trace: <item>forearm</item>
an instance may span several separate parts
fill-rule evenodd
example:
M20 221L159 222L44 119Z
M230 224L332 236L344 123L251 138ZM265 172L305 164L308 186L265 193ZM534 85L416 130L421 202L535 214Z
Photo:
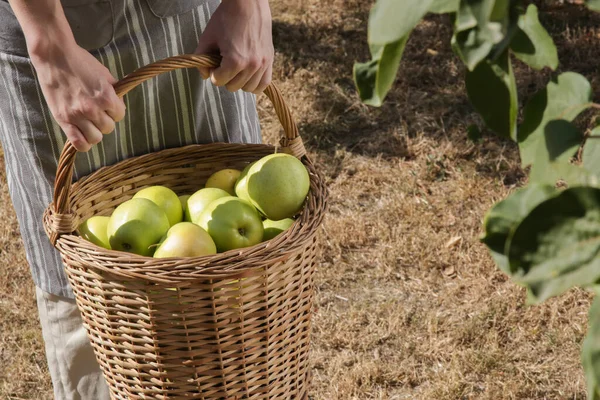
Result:
M29 54L33 61L46 58L61 46L67 46L75 43L74 37L63 10L60 0L8 0L23 31L26 41Z
M47 104L53 116L75 148L80 151L88 151L92 145L100 142L103 135L115 130L115 122L123 118L125 107L123 101L117 96L113 87L115 80L108 69L104 66L89 52L77 45L72 31L64 13L60 0L8 0L21 26L24 33L30 58L37 74L38 81Z

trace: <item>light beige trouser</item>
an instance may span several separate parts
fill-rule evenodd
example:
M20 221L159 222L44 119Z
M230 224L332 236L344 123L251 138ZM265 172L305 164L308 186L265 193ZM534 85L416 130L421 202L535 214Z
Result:
M48 293L36 287L36 296L49 370L53 384L55 400L109 400L109 391L93 352L74 299L63 297Z

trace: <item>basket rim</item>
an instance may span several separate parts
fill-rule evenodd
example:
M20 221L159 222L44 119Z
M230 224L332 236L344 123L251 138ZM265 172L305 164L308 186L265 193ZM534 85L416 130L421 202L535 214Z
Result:
M256 269L263 269L261 263L283 261L291 257L312 240L322 222L327 206L328 191L321 173L316 168L309 156L304 155L301 160L309 172L310 184L310 191L302 211L289 229L270 240L251 246L208 256L180 258L155 258L114 250L104 249L84 239L75 233L61 235L56 243L56 247L64 258L75 259L89 268L129 278L143 279L158 284L185 284L197 279L238 278L252 274ZM128 158L119 162L101 168L73 183L70 200L77 196L78 189L92 180L96 182L116 170L133 163L180 154L199 149L206 151L222 147L267 149L277 152L278 146L262 144L213 142L206 144L194 144L162 150ZM46 209L44 215L44 226L48 230L53 211L52 203Z

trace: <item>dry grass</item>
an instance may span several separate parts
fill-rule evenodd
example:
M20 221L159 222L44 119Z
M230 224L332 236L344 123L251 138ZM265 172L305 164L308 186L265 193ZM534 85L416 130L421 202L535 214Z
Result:
M312 398L316 400L417 399L585 399L585 384L579 361L579 349L584 336L590 295L576 289L541 306L526 307L524 291L512 283L494 266L479 240L482 216L491 205L524 181L514 145L488 136L476 146L466 139L466 126L479 120L468 104L462 82L462 69L449 48L450 29L444 17L431 17L419 26L408 46L402 66L403 71L385 105L377 110L359 104L351 80L352 63L367 58L366 23L370 2L355 0L273 0L274 32L277 50L276 77L300 124L302 135L325 173L331 189L331 208L322 231L323 255L318 272L314 330ZM36 315L33 290L4 180L1 180L0 239L0 285L4 293L0 299L0 399L50 399L50 390ZM599 88L597 65L600 18L573 6L544 7L543 17L559 46L564 69L584 73ZM537 74L519 65L517 69L522 101L546 83L549 74ZM260 103L266 136L272 140L279 129L265 101Z
M11 205L4 169L2 167L0 185L0 222L0 292L0 400L33 399L51 399L50 380L48 375L42 337L38 319L34 288L26 260L14 211ZM4 166L4 155L0 152L1 161Z

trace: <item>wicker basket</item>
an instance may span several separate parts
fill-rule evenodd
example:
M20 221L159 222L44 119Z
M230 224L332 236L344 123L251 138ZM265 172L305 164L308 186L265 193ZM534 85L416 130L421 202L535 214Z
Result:
M60 252L90 340L111 392L112 399L307 399L311 309L313 294L313 278L318 247L316 233L325 213L327 192L322 178L306 155L294 121L277 88L271 84L265 92L272 102L286 135L281 140L282 149L300 158L310 173L311 189L304 208L291 228L274 239L251 247L206 257L157 259L102 249L84 240L75 233L79 223L93 215L109 215L117 205L131 198L138 190L151 185L164 185L180 193L190 193L202 185L211 173L222 168L242 168L249 163L276 150L272 145L214 143L165 150L129 159L102 169L72 184L73 164L77 152L70 144L66 145L59 161L53 202L45 211L44 224L51 241ZM122 96L144 81L162 73L181 68L217 66L218 59L211 56L185 55L163 60L137 70L116 84L117 95Z

